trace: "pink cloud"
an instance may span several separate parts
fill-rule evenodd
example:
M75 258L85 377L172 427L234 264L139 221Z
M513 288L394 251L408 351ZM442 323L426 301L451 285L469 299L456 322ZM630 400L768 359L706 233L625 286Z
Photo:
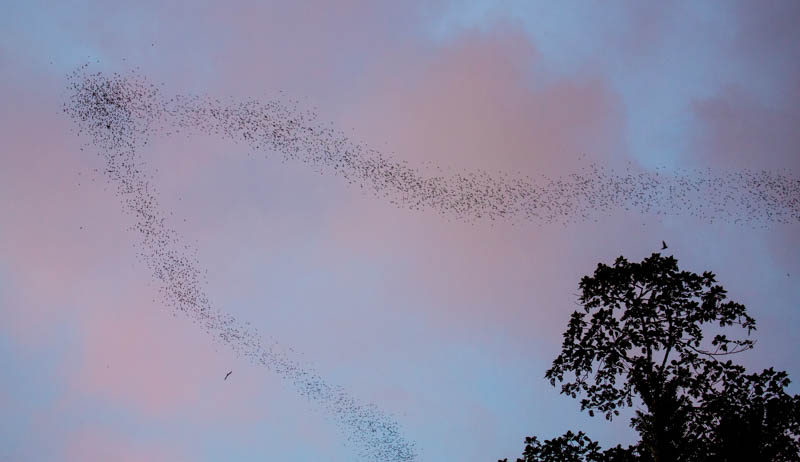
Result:
M692 110L699 123L698 129L694 140L697 153L715 164L756 169L793 168L800 167L800 132L796 129L800 121L800 84L796 82L789 87L785 88L782 97L784 101L777 107L768 105L760 101L756 96L740 87L728 86L717 95L707 99L697 101L692 104Z
M438 49L407 49L404 53L382 60L372 71L373 88L347 122L358 129L354 136L365 136L372 145L397 151L400 158L418 162L426 161L468 169L481 168L535 175L542 172L562 171L575 165L579 155L584 153L596 160L616 159L626 155L626 147L623 142L624 116L621 101L601 77L589 75L573 79L555 77L540 66L538 52L523 31L512 24L503 24L489 33L469 32Z
M795 20L800 14L800 4L791 1L762 4L739 2L733 5L735 22L731 38L723 43L720 52L733 62L740 62L749 75L727 75L727 83L715 95L694 101L690 108L697 121L693 142L697 155L727 166L770 169L784 167L794 169L800 167L800 135L796 128L800 122L800 36Z
M255 419L265 411L249 404L249 399L269 391L254 367L246 366L229 352L227 346L212 342L202 330L181 317L174 318L164 309L146 298L143 293L119 293L105 303L99 300L98 306L106 305L104 309L95 311L84 319L81 326L84 330L81 358L76 373L71 377L73 391L125 404L149 415L161 416L192 415L234 416L239 420ZM223 376L231 369L236 369L237 380L224 381Z

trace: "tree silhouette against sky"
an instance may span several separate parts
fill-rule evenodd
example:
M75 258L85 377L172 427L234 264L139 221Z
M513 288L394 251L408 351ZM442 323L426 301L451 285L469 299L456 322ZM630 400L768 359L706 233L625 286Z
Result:
M610 266L600 263L592 276L584 276L580 282L582 310L576 311L570 317L560 353L544 375L553 385L560 384L561 393L581 400L581 410L604 415L608 421L620 415L621 409L638 405L630 425L640 434L640 442L627 448L620 446L604 450L582 432L570 431L559 437L542 442L536 437L527 437L521 462L594 461L800 461L800 395L791 396L784 391L789 384L788 374L770 369L749 375L744 368L733 363L728 357L753 348L756 342L746 337L755 329L755 320L747 314L745 306L727 299L725 289L716 284L715 274L707 271L700 275L679 269L675 258L655 253L637 264L620 257ZM745 336L729 337L729 330L737 330Z

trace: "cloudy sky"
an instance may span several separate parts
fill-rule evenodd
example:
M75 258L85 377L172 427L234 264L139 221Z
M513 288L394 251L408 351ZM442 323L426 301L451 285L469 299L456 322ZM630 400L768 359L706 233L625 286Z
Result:
M357 451L327 415L268 369L250 365L164 304L149 269L137 257L131 219L101 174L103 163L62 112L68 73L86 62L102 73L135 69L170 92L234 99L292 99L355 139L409 165L438 165L445 169L560 177L593 162L611 169L630 168L646 172L709 168L716 172L767 170L800 179L800 4L796 2L559 2L364 1L232 2L0 2L0 371L0 461L147 461L354 460ZM620 209L572 224L448 220L435 211L406 211L331 176L212 135L157 137L145 154L159 188L161 204L208 274L207 293L214 306L252 324L358 400L391 415L423 460L487 461L520 454L525 436L555 437L568 429L583 429L606 445L635 440L625 418L610 423L580 412L578 402L561 396L542 376L560 348L561 334L576 303L578 279L621 254L636 261L659 249L662 238L685 270L715 272L734 300L746 304L758 323L756 350L740 357L751 369L773 366L800 380L797 332L800 327L800 224L711 222L682 214L656 215Z

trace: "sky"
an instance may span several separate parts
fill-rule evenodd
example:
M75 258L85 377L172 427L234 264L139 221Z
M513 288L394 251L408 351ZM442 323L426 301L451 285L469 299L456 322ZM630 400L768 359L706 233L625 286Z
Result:
M291 100L354 139L400 162L493 174L566 176L591 162L608 168L655 172L709 169L715 172L770 171L800 179L800 18L798 2L515 2L409 1L53 2L0 0L0 369L0 461L145 461L358 460L358 452L326 412L269 369L251 364L167 306L147 265L138 258L132 221L102 173L103 161L63 110L69 74L84 63L103 73L136 71L171 94L200 94L223 100ZM569 314L577 308L578 280L621 255L635 262L659 250L664 239L684 270L714 272L732 299L745 304L758 323L756 349L739 357L752 370L774 367L800 377L796 332L800 329L800 220L757 225L707 220L685 214L614 210L568 224L451 219L433 210L405 210L349 184L341 178L211 134L156 135L143 153L173 228L190 244L207 276L206 292L214 307L250 323L359 402L371 403L397 423L421 460L483 461L520 455L525 436L553 437L580 428L605 446L636 441L625 416L610 422L581 413L578 401L560 395L542 376L558 352Z

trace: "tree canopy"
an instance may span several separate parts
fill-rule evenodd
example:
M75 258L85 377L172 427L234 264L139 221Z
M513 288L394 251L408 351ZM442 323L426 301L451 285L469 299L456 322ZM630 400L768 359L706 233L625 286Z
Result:
M679 269L676 259L655 253L638 264L619 256L612 266L600 263L592 276L584 276L579 283L581 309L572 313L563 337L562 350L544 375L554 387L559 383L561 393L581 400L581 408L593 416L598 413L611 421L623 408L641 405L630 424L640 434L640 442L627 448L619 446L603 451L582 432L568 432L562 436L542 442L536 437L528 437L521 462L570 461L719 461L752 460L800 461L800 396L787 394L788 376L771 368L757 374L747 374L744 368L733 363L728 357L753 348L756 342L747 338L757 325L743 305L727 299L727 291L716 282L714 274L707 271L700 275ZM730 338L731 330L738 330L739 336Z

